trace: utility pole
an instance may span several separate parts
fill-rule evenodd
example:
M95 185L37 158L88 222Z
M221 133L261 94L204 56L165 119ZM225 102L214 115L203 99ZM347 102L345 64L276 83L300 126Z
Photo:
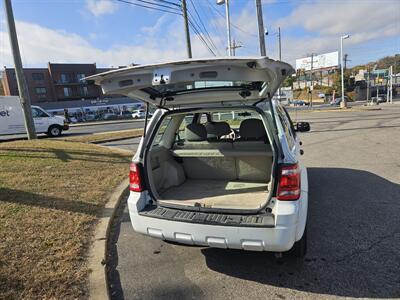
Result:
M343 60L343 41L344 39L348 39L350 37L349 35L345 35L340 37L340 49L341 67L341 90L342 94L341 97L342 99L340 105L341 108L347 108L347 104L344 93L344 79Z
M344 70L348 69L347 68L347 61L349 61L348 58L348 54L344 54Z
M392 89L393 84L392 80L393 76L393 66L390 66L388 70L387 88L387 98L386 102L389 103L393 103L392 96Z
M283 60L282 59L281 54L281 34L280 27L278 27L278 34L279 50L279 61ZM278 92L279 94L279 100L281 100L281 86L280 84Z
M226 16L227 35L228 37L228 56L232 56L231 39L230 22L229 4L229 0L225 0Z
M258 24L259 35L260 51L261 56L266 56L265 35L263 22L262 9L261 0L255 0L256 4L256 8Z
M228 39L227 44L227 48L228 56L232 56L232 45L231 40L230 21L229 4L229 0L217 0L217 5L220 5L225 4L226 16L226 23L227 37Z
M370 99L370 74L369 65L367 68L367 104L369 103Z
M393 66L390 66L390 103L394 104L393 103Z
M20 54L13 13L11 2L11 0L4 0L4 3L9 31L10 44L12 49L12 53L14 61L16 75L19 92L19 96L23 111L24 118L24 122L28 137L29 140L37 138L35 130L34 119L33 121L30 99L28 89L23 71L22 63Z
M378 104L379 89L379 71L377 72L376 89L376 101Z
M313 95L312 97L313 89L313 63L314 53L311 53L311 86L310 90L311 88L310 99L310 107L314 106L313 105Z
M278 28L278 32L279 48L279 59L280 61L282 60L281 53L282 55L281 50L281 31L279 26Z
M192 58L192 54L190 37L189 26L188 22L187 9L186 0L182 0L182 10L184 21L185 32L186 38L186 42L188 58Z
M234 38L233 43L231 47L232 53L234 57L236 54L236 50L237 48L241 48L243 46L240 44L236 44L236 40Z

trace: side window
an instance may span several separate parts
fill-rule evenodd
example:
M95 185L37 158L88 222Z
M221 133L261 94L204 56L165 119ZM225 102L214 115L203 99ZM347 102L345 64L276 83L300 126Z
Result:
M175 137L175 142L180 142L185 139L185 127L193 122L194 115L193 114L189 114L185 116L179 127Z
M164 133L166 129L170 123L172 119L172 117L170 116L168 116L164 118L153 141L153 146L155 146L159 145L162 140Z
M41 110L36 108L32 108L32 114L33 118L36 118L49 117L46 113Z
M296 132L294 126L293 121L292 121L290 116L286 109L287 108L282 107L283 110L290 124L290 126L291 132L294 137L296 137Z
M277 108L278 116L282 125L286 139L288 143L290 149L292 149L294 147L295 143L295 139L290 122L287 117L285 113L282 109L282 108L278 106Z
M37 118L38 116L38 110L36 108L32 108L32 116L33 118Z

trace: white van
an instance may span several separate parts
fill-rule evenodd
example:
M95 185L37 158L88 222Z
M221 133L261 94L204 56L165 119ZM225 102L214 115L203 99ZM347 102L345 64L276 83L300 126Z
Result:
M24 122L23 112L19 97L15 96L0 96L0 135L5 135L22 134L26 133ZM32 113L35 125L36 133L46 133L47 135L52 137L61 135L63 130L68 130L69 127L64 117L58 116L52 116L40 107L38 106L32 106Z
M290 65L264 57L249 58L219 58L178 61L161 64L129 67L91 76L100 85L105 93L126 95L158 107L149 123L130 166L130 194L128 200L129 212L134 231L156 238L186 244L257 251L285 252L292 249L292 254L302 258L306 252L306 227L308 200L308 187L307 170L300 162L300 141L297 132L310 131L309 123L304 122L293 125L289 115L283 106L272 98L282 81L295 71Z

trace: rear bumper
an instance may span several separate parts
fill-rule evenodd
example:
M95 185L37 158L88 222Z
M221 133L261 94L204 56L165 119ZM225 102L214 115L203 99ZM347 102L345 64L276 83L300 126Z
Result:
M140 233L159 239L172 241L184 244L215 247L220 248L239 249L255 251L264 251L283 252L291 249L297 239L297 231L300 207L299 201L291 202L285 202L277 201L275 209L275 226L270 228L263 228L239 226L229 226L200 224L161 219L142 215L138 213L138 203L146 197L145 193L137 193L131 192L128 202L128 206L131 220L134 230Z

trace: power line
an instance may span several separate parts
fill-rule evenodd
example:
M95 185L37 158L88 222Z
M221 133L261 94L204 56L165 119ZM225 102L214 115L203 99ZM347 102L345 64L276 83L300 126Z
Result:
M203 10L203 6L201 5L200 4L200 8L206 16L208 19L208 16L211 21L216 15L211 8L209 3L207 2L206 1L208 12L210 13L205 13L205 10ZM224 33L219 29L217 27L213 21L212 21L208 23L210 23L214 30L222 39L222 41L225 37Z
M194 0L190 0L191 3L196 15L197 15L198 19L200 22L204 30L208 37L210 42L211 42L214 47L214 48L218 50L213 41L210 35L199 14L193 1Z
M170 7L166 5L163 5L144 0L134 0L130 1L126 0L114 0L116 1L136 6L155 10L182 16L182 14L181 10L174 7ZM211 53L215 56L216 56L215 52L212 50L208 44L199 31L199 30L189 17L188 22L196 33L198 37L201 41ZM180 6L176 4L173 4L173 2L165 1L166 0L160 2L168 3L168 4ZM136 1L140 2L145 3L145 4L136 3L131 1ZM157 8L160 7L165 7L172 10L167 10L163 8ZM149 4L154 6L150 6L146 4ZM152 7L155 6L157 7Z
M210 52L215 56L216 56L215 52L211 49L207 42L205 41L203 37L200 33L199 31L190 18L188 19L189 23L193 29L196 33L198 37Z
M195 6L193 1L191 0L190 1L194 9L199 21L203 28L205 33L208 36L203 36L209 41L212 46L218 53L220 55L219 51L209 33L200 16ZM201 29L201 28L198 24L193 16L189 10L189 13L193 20L195 22L199 29Z
M148 4L160 7L176 10L180 11L182 9L178 8L172 7L170 5L166 5L157 3L151 1L143 0L134 0L137 1Z
M174 10L173 11L169 11L164 9L154 7L129 1L125 0L114 0L116 1L132 5L145 8L151 9L163 12L179 15L183 15L181 14L183 13L175 11L175 8L171 8L173 7L169 8ZM137 1L143 2L145 0L134 0ZM151 4L157 6L159 6L156 4Z
M233 27L242 32L252 36L258 38L258 35L255 34L244 30L237 25L231 21L230 23L232 27ZM208 3L210 7L212 7L221 17L225 18L225 16L216 8L215 7L215 6L210 3L210 0L207 0Z
M172 2L164 0L157 0L160 2L169 4L174 6L181 7L181 5L177 3Z

